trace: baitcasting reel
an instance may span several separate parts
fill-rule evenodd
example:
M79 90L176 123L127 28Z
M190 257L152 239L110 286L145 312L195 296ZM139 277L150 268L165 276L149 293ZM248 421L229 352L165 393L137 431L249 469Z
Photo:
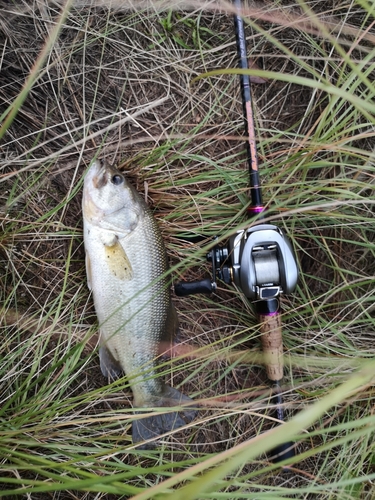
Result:
M296 260L288 239L279 227L269 224L260 224L245 230L239 231L230 238L228 247L220 247L216 245L207 255L207 260L211 261L213 278L190 282L181 282L175 285L175 291L178 296L183 296L200 293L210 293L216 289L216 277L229 284L233 282L242 290L246 297L252 300L268 301L277 297L282 293L288 294L294 291L298 277L298 270Z

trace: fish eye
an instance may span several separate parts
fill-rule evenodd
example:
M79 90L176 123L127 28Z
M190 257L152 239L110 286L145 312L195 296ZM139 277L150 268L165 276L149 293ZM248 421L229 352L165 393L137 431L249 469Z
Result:
M111 180L114 185L119 185L123 183L124 179L121 175L116 174L114 175L113 175Z

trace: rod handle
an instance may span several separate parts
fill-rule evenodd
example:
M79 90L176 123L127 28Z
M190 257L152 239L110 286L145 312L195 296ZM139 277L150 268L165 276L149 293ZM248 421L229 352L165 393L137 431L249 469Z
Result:
M268 378L274 382L281 381L283 377L283 346L282 339L281 316L280 312L275 312L264 315L260 313L259 317L261 334L261 340L265 366Z

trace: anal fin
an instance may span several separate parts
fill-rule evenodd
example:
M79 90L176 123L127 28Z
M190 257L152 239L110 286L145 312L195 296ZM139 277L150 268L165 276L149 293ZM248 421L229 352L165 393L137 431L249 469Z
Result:
M123 370L119 362L115 359L110 351L106 345L102 345L99 349L100 366L103 376L112 379L117 379L121 374Z

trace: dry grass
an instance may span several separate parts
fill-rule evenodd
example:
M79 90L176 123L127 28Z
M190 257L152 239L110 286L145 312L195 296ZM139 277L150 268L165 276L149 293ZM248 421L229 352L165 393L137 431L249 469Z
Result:
M237 75L223 73L192 82L195 77L212 70L237 67L230 5L209 3L184 10L161 8L130 10L121 2L76 2L25 100L1 142L0 239L0 284L3 340L0 427L2 491L28 484L33 498L129 498L213 455L228 450L273 426L272 418L264 418L270 394L258 354L259 329L252 309L236 289L221 284L214 297L174 298L181 322L180 344L197 348L196 355L164 362L168 379L202 404L199 419L191 428L170 437L161 451L142 456L132 450L129 435L131 393L124 379L109 385L100 374L96 352L95 314L85 281L81 207L82 176L95 154L119 164L151 206L164 234L175 279L199 279L209 274L202 247L216 233L223 239L246 222L244 215L249 190L242 140L242 112ZM265 202L270 203L269 219L288 231L303 269L296 295L283 299L285 348L289 354L283 397L291 416L347 378L361 361L374 355L373 279L374 273L373 219L374 143L373 77L373 12L363 4L331 1L292 4L280 1L249 6L248 42L250 55L267 82L253 85ZM363 421L363 433L357 440L351 426L372 414L372 387L364 385L363 390L325 415L299 441L297 448L302 455L289 475L268 468L264 455L251 461L218 485L214 498L372 498L372 459L371 422ZM1 1L0 111L3 125L10 104L18 97L59 15L62 2ZM50 491L37 489L43 481L52 485ZM193 235L207 238L198 244L190 242ZM232 354L242 352L243 361ZM106 479L118 474L117 482Z

